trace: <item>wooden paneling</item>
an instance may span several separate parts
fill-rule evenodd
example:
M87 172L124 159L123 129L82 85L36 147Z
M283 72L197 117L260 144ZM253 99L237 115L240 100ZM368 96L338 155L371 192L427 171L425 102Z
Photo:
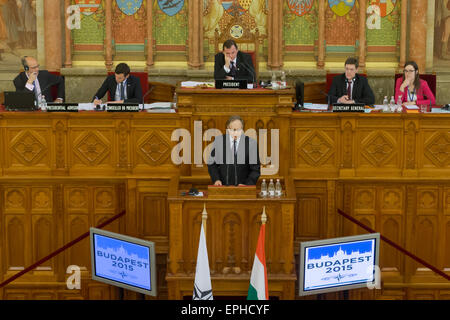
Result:
M222 90L178 89L178 112L170 114L136 113L111 114L99 112L61 113L32 113L0 112L0 280L5 279L122 210L127 209L127 215L105 229L156 242L159 298L180 298L191 295L203 201L186 201L178 192L193 187L206 191L209 181L205 166L186 165L176 166L171 162L171 150L178 141L171 141L172 130L183 127L193 134L194 120L202 120L202 130L217 128L223 131L228 116L238 113L246 120L246 129L280 129L280 177L292 180L288 204L273 201L266 204L268 216L266 250L271 294L283 298L295 298L295 258L301 241L359 234L366 232L339 216L335 209L341 209L442 270L450 269L450 191L449 174L450 121L442 114L398 114L306 113L292 112L293 90ZM207 202L208 214L207 240L214 290L225 296L245 295L256 246L261 208L259 199L240 206L221 199ZM3 289L0 293L4 299L118 299L117 288L91 281L89 243L85 240ZM383 290L372 292L357 289L348 296L352 299L448 299L450 290L448 282L383 242L380 249ZM66 290L66 267L72 264L82 267L82 290ZM134 293L125 292L126 299L140 298ZM327 299L343 298L340 294L326 294ZM280 281L280 275L289 277L288 281ZM174 176L181 180L174 183Z
M308 82L304 83L304 102L318 103L321 104L326 103L327 99L324 93L326 93L326 82Z
M269 286L269 294L292 299L295 278L293 243L294 231L294 206L295 198L288 196L278 199L238 199L240 204L236 205L236 199L216 198L195 199L178 196L178 190L171 190L174 196L169 196L169 203L171 219L169 235L169 240L171 244L169 254L170 263L167 277L169 297L180 297L184 295L183 291L190 285L192 291L197 259L198 244L202 219L203 206L205 203L208 214L206 230L206 239L212 280L215 294L219 295L242 295L240 287L248 282L252 267L261 223L261 215L264 206L267 215L265 249L268 278L273 287ZM276 290L276 286L285 286L286 292L281 293ZM292 194L291 183L282 183L288 186L287 195ZM230 284L223 283L224 279L230 279ZM180 245L175 247L171 245L179 241ZM285 244L281 248L280 243Z
M124 206L123 197L119 196L120 187L119 183L87 181L69 182L42 180L28 182L16 180L12 183L4 181L1 188L2 194L1 199L0 216L2 235L2 247L0 260L2 273L1 279L5 280L35 262L43 258L65 244L88 231L90 227L98 224L123 210ZM85 239L58 256L45 262L38 267L7 286L2 292L2 299L40 299L91 298L86 294L90 291L69 291L62 295L58 294L59 290L66 289L66 270L69 265L77 265L84 271L84 277L90 278L90 255L89 240ZM119 232L119 223L115 222L106 228L112 231ZM87 287L92 280L83 282ZM52 283L52 287L43 289L42 285L48 287Z

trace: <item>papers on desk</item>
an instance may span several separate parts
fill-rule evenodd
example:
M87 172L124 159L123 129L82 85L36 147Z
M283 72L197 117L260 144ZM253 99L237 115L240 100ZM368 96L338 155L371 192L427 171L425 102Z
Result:
M326 104L318 104L308 103L304 103L303 107L308 110L323 111L327 111L328 109L328 105Z
M442 109L439 107L434 107L431 109L431 113L450 113L450 110Z
M174 109L147 109L146 112L151 113L176 113L176 110Z
M174 113L177 111L174 109L172 109L172 103L170 102L155 102L157 103L148 104L144 104L144 108L147 112L152 113Z
M416 105L406 105L405 108L409 110L419 110L419 107Z
M148 104L144 104L144 109L147 110L164 109L170 109L172 105L172 103L170 102L154 102L156 103ZM142 103L140 106L142 107Z
M147 104L139 104L139 108L140 110L144 109L148 112L155 113L174 113L177 111L173 109L172 108L172 103L170 102L155 102L157 103ZM95 103L79 103L78 106L78 111L105 111L107 106L106 104L101 104L98 110L94 104Z
M214 88L215 86L214 82L207 82L189 81L183 81L185 82L181 82L181 87L184 88L194 88L199 86L203 87Z
M78 110L83 111L81 110L90 111L95 110L95 105L92 103L79 103L78 106Z

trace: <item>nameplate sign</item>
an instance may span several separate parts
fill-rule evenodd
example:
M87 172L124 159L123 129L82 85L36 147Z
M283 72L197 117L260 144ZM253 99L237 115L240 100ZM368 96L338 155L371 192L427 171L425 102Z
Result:
M335 112L365 112L365 105L363 104L334 104L332 108L332 111Z
M47 104L46 111L49 112L78 112L78 104L62 104L56 103L54 104Z
M216 79L215 84L216 89L247 89L247 80L217 80Z
M115 104L111 104L106 106L106 111L109 112L139 112L140 110L140 108L138 104L134 105Z

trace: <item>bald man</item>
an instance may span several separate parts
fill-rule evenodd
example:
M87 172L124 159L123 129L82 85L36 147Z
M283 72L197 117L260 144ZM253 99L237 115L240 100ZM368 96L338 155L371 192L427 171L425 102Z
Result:
M17 92L34 92L36 101L40 101L43 96L47 102L52 102L62 103L65 96L65 86L63 77L49 73L47 70L40 70L37 60L33 57L29 56L24 56L21 61L24 68L24 71L19 74L13 81ZM57 97L52 97L51 88L54 85L58 85L58 90Z

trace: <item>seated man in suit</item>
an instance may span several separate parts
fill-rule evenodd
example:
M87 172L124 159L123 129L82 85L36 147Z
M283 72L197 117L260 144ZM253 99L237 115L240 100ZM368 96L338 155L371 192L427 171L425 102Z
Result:
M236 79L237 80L246 79L249 83L253 83L255 81L255 72L251 56L238 50L238 47L235 41L231 40L226 40L223 45L223 52L220 52L215 55L214 78L215 80L222 79L232 80Z
M24 68L24 71L19 74L13 81L17 92L35 92L35 100L38 102L44 99L50 102L62 103L65 95L65 87L64 78L50 73L46 70L39 70L39 65L36 59L30 56L24 56L21 61ZM58 90L57 97L52 97L51 88L54 85L58 85Z
M255 185L260 175L260 164L257 145L256 141L243 134L244 122L240 116L231 116L227 122L227 134L216 137L213 146L210 158L208 160L208 169L212 182L215 186L230 185Z
M130 67L125 63L121 63L116 66L115 75L109 75L105 80L102 85L93 98L94 105L98 105L103 103L101 99L109 90L110 98L113 100L106 103L142 103L143 96L142 94L142 90L139 78L132 75L130 75Z
M373 92L368 83L367 79L363 76L357 74L359 64L357 59L350 57L345 61L345 73L334 77L328 95L330 103L341 103L346 104L363 103L366 105L373 105L375 102L375 98Z

